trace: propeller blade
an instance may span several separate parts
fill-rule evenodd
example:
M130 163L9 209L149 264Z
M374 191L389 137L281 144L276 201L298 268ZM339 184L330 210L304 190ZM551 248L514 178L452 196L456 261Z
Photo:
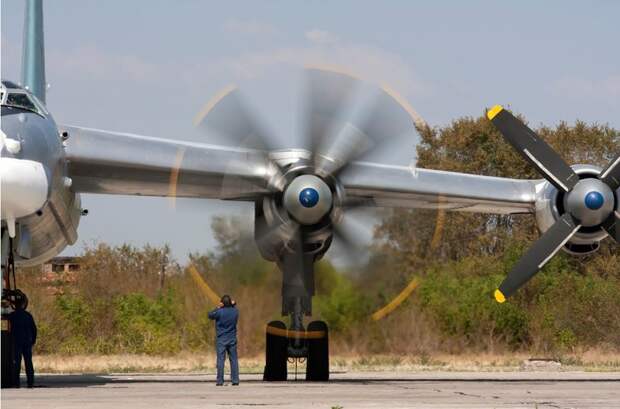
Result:
M611 161L609 165L603 170L599 176L600 179L609 186L612 190L616 190L620 189L620 153L615 159ZM603 222L602 227L609 235L613 239L620 245L620 210L616 210ZM616 193L617 200L620 200L619 192Z
M317 174L323 177L336 174L351 161L363 155L374 147L374 142L361 130L350 123L346 123L338 134L333 140L329 146L326 146L315 155L315 167Z
M333 228L334 237L343 248L346 255L350 257L359 252L360 248L353 235L352 232L341 224L336 224Z
M259 246L264 245L268 246L282 241L286 243L292 250L298 240L292 240L299 237L300 233L300 225L292 219L290 219L285 222L279 224L275 226L269 227L261 223L261 227L260 231L256 231L256 241Z
M570 214L566 213L551 226L534 244L521 258L512 269L506 278L495 292L495 298L498 302L503 303L505 299L513 294L539 271L574 235L581 226L578 224Z
M415 130L414 124L424 123L416 112L390 89L384 87L375 89L370 103L365 106L357 115L351 115L348 122L344 123L339 132L334 135L332 139L319 148L320 155L316 156L315 165L318 174L323 176L331 174L335 175L342 171L353 161L358 159L384 144L390 139Z
M264 170L265 181L268 189L282 192L284 185L282 173L276 162L269 158L268 152L273 150L269 134L244 102L237 87L232 85L224 89L205 105L194 120L194 125L208 134L212 133L219 137L224 139L232 145L256 150L242 163L231 163L231 174L252 174L259 170ZM223 190L241 191L245 181L233 176L225 178L223 185Z
M602 226L604 230L608 233L611 238L615 240L620 245L620 211L615 211L603 222Z
M317 67L307 67L304 71L305 79L301 118L302 124L301 132L304 138L305 145L314 155L325 141L342 128L345 122L343 118L359 85L359 80L350 75L330 69Z
M614 190L620 188L620 153L615 159L611 161L609 165L603 170L599 176L600 179Z
M237 146L267 151L273 150L270 138L263 124L258 121L256 116L243 101L239 89L232 84L221 91L203 107L194 119L194 125L208 133L214 133L218 136Z
M349 264L358 264L367 261L368 253L368 241L372 236L372 231L373 225L369 222L370 218L367 210L360 207L349 207L339 220L333 224L333 231L337 246L342 248L343 259ZM364 206L360 202L359 206Z
M551 183L556 187L566 192L570 191L576 184L580 180L578 176L566 162L543 140L532 130L521 121L500 105L496 105L487 112L487 117L495 126L509 143Z

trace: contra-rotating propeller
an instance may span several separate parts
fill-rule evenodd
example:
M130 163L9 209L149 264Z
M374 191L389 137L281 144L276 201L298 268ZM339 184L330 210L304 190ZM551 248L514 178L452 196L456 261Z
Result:
M331 69L307 67L304 71L305 83L300 120L300 131L306 150L294 150L298 156L292 163L282 159L272 145L272 135L250 110L236 87L229 87L205 107L195 120L196 125L208 133L214 132L238 145L256 149L245 163L230 165L243 167L248 171L268 167L272 171L260 173L265 175L265 195L273 203L275 218L271 215L263 230L257 227L257 242L270 241L274 236L286 242L292 253L306 252L318 227L328 227L349 252L359 247L358 234L342 222L344 212L365 206L363 200L350 201L338 180L338 175L345 171L351 162L370 152L392 138L414 130L413 123L420 118L412 117L411 110L384 88L372 87L351 75ZM245 183L241 180L231 177L225 179L224 185ZM229 189L223 185L225 190L238 191L243 189Z
M498 105L487 111L487 116L508 142L529 162L537 169L545 179L560 191L564 200L564 213L533 245L521 258L495 292L495 299L501 303L514 293L532 277L583 227L599 227L605 230L616 242L620 244L620 215L617 209L617 203L620 199L618 191L620 187L620 154L596 177L582 178L543 140L533 131L508 111Z

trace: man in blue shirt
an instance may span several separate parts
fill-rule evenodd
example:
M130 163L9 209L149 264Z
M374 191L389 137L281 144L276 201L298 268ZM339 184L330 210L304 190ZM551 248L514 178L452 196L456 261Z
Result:
M239 375L237 351L237 325L239 313L235 306L236 304L229 295L224 295L221 299L219 306L208 314L208 318L215 321L216 329L217 367L217 377L216 386L222 386L224 382L224 367L226 354L228 354L230 362L232 386L237 386L239 383Z
M37 334L37 328L34 320L32 316L25 308L25 303L23 299L19 299L16 303L14 312L9 315L11 330L14 340L14 357L16 364L18 377L21 367L22 356L23 357L27 380L27 387L32 388L34 384L34 370L32 360L32 349L36 342Z

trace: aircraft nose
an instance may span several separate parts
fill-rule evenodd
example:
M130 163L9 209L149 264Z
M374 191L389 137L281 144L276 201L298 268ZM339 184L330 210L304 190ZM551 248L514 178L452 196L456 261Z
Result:
M0 158L0 189L2 190L1 211L1 216L2 220L6 220L9 228L9 233L11 237L15 237L15 222L18 218L28 216L41 208L47 199L48 189L48 183L47 174L44 167L41 163L33 161L6 157Z

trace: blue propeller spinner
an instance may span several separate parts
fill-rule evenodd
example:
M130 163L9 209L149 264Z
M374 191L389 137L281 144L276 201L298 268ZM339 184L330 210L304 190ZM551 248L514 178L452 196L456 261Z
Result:
M318 203L319 199L319 195L318 191L313 188L305 188L300 192L299 196L299 200L302 205L307 208L312 208Z
M595 191L590 191L585 197L585 203L588 208L592 210L596 210L600 209L603 205L604 203L604 199L603 195L599 192Z

